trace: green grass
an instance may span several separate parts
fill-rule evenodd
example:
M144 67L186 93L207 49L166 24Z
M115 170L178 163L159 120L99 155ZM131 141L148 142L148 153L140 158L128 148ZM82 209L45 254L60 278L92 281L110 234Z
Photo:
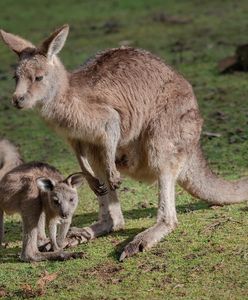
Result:
M21 225L18 216L6 218L6 238L9 243L7 248L0 250L0 298L7 299L40 298L45 299L226 299L248 299L247 267L248 259L247 228L248 224L246 203L234 206L212 209L202 202L193 198L179 188L177 190L177 208L180 225L172 234L149 252L142 253L122 263L117 262L122 247L137 233L151 225L155 220L157 203L157 188L125 179L121 187L128 187L120 195L126 221L126 229L122 232L111 234L80 246L75 250L84 251L86 257L82 260L63 262L47 262L31 264L19 262L18 257L21 245ZM216 67L218 60L233 53L237 44L247 43L248 11L248 1L201 1L197 0L185 1L142 0L82 1L43 0L39 1L23 0L1 0L0 7L1 27L8 31L16 33L38 43L55 28L65 23L71 24L71 31L66 45L60 55L68 69L73 69L98 50L118 46L122 40L130 40L133 46L147 49L160 56L182 73L193 85L205 123L203 130L222 134L219 138L202 137L202 146L212 168L227 179L234 179L248 175L248 135L247 131L248 113L248 74L238 73L223 76L218 74ZM65 174L79 170L76 161L65 142L54 134L40 119L35 111L24 112L11 108L10 99L15 85L11 78L16 58L4 45L0 43L0 121L1 135L19 144L26 161L35 160L45 161L57 167ZM85 226L97 219L97 201L87 186L80 190L80 206L73 222L75 226ZM155 22L153 16L160 11L173 15L190 19L189 23L183 25ZM57 277L41 289L37 282L46 271L50 274L57 273ZM115 31L106 34L106 24L109 20L116 25ZM175 50L179 47L183 48L182 53Z

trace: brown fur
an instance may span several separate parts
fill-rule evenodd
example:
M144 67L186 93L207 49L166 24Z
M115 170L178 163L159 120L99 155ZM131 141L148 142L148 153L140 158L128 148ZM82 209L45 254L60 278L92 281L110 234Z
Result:
M34 48L33 53L27 54L24 48L25 58L21 58L16 71L18 80L13 102L19 108L37 107L44 119L70 142L76 154L83 172L94 192L99 195L100 213L98 222L87 228L72 230L84 241L124 226L124 221L115 190L119 185L119 171L135 179L150 182L159 181L159 203L157 224L136 236L134 240L126 246L121 259L148 248L155 244L175 228L177 221L175 206L175 185L177 180L191 194L214 204L229 204L247 200L248 185L246 180L228 182L219 178L210 171L200 149L199 142L202 125L202 121L195 96L191 86L184 78L159 58L144 50L123 47L104 51L96 55L75 71L68 73L56 55L64 45L68 32L68 26L63 26L48 38L40 47ZM12 49L18 48L13 42L9 43L9 34L1 30L3 41ZM39 82L34 81L37 74L43 74L43 80ZM104 195L107 190L109 195ZM28 83L28 77L32 79Z
M1 226L0 244L2 244L4 235L3 220L3 212L9 214L18 213L21 215L23 223L23 245L21 259L25 261L39 261L49 259L66 259L74 256L74 254L60 252L46 253L40 253L38 250L38 244L46 242L45 227L44 221L46 220L51 238L53 233L52 244L55 250L59 250L56 240L56 228L58 222L62 222L61 228L65 227L66 232L58 236L59 246L63 246L65 236L68 230L71 220L72 215L77 205L77 194L75 189L71 182L71 176L64 180L61 174L53 167L47 164L36 162L26 163L22 163L20 157L19 153L15 147L7 139L0 142L0 152L5 163L3 168L7 173L1 178L0 185L0 211L1 218L0 222ZM73 197L74 204L65 206L58 207L53 204L53 196L57 190L63 197L62 201L68 201ZM50 192L43 192L38 186L38 181L42 178L46 178L54 183L54 189ZM66 212L66 219L62 219Z

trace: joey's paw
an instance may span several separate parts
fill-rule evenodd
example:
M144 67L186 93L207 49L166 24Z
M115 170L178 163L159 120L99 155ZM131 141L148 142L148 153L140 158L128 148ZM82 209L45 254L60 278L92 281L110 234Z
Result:
M119 188L121 184L122 180L121 182L120 174L117 170L116 172L112 172L111 177L110 175L109 182L110 188L111 190L115 190Z
M108 192L107 188L105 184L100 182L97 178L91 177L93 178L87 179L87 180L90 187L94 193L98 196L102 196L108 193Z
M126 245L123 252L122 253L119 259L121 262L125 259L134 255L140 252L144 252L147 247L147 242L144 240L140 239L136 238L138 239L135 239Z
M67 237L67 243L65 247L65 248L74 247L80 244L87 242L91 239L92 239L92 236L89 230L89 228L83 228L71 227L68 232Z
M63 261L73 259L80 259L85 258L85 253L81 252L70 252L72 253L66 252L61 252L58 258L58 260Z
M60 250L61 249L62 249L66 247L69 242L69 241L66 237L66 239L62 241L58 240L57 239L57 244Z

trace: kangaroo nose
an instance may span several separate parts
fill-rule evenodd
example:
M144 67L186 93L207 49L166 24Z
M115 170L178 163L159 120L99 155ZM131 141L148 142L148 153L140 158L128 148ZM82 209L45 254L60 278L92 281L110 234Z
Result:
M20 106L21 104L24 100L25 99L23 95L18 95L14 94L12 99L13 103L13 105L17 107L18 108L22 107Z
M62 213L62 217L63 219L67 219L69 215L68 213Z

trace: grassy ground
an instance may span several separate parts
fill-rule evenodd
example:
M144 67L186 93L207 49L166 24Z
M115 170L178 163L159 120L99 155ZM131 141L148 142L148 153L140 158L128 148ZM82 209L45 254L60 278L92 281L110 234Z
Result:
M77 248L85 253L85 259L76 261L28 264L19 262L18 257L21 245L21 225L18 217L7 217L6 222L6 238L9 243L6 249L0 250L0 297L7 299L39 298L48 299L234 299L248 299L247 268L248 257L247 230L248 225L246 204L213 209L177 188L177 208L180 225L168 238L149 252L141 254L122 263L118 263L118 256L123 246L136 234L153 223L156 215L157 197L157 190L155 185L151 187L125 179L120 192L120 196L126 220L126 227L124 231L100 238ZM30 1L0 0L0 24L5 30L18 33L37 43L53 29L65 23L71 24L71 33L61 56L67 67L72 69L98 50L117 46L124 41L138 47L145 48L161 56L185 75L194 87L205 122L204 131L219 133L221 137L211 138L203 135L202 140L203 149L213 169L226 178L233 179L248 175L248 136L247 132L248 112L247 96L248 92L248 74L238 73L223 76L218 74L216 64L218 60L233 53L236 45L247 42L248 8L248 1L205 1L195 0L187 1L139 0L86 1L73 0L69 1L55 0ZM0 44L0 100L0 124L1 134L20 145L25 161L40 160L53 164L65 174L78 170L75 159L64 142L45 126L35 112L22 112L12 108L9 100L15 84L11 78L16 57ZM73 222L77 226L87 225L97 219L97 206L95 196L85 187L80 190L80 206ZM161 12L178 17L172 22L166 21Z

